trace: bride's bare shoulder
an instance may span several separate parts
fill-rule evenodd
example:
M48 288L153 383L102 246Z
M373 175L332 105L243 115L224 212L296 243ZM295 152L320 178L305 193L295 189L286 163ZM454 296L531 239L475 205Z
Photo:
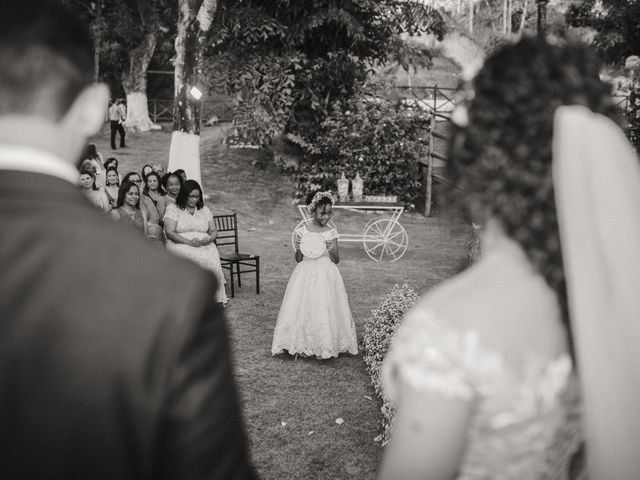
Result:
M472 330L477 332L484 344L502 352L507 356L515 357L525 349L531 349L552 357L564 348L565 341L560 323L560 311L555 294L529 263L524 254L488 255L473 266L432 289L419 302L417 308L430 310L449 327L462 332Z

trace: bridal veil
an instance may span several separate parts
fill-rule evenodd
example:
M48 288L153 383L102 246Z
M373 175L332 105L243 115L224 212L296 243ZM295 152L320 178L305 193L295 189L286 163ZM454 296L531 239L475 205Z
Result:
M591 480L626 480L640 477L640 166L635 153L621 130L614 122L581 106L564 106L557 109L554 121L553 156L553 174L555 197L563 255L570 315L584 406L588 475Z

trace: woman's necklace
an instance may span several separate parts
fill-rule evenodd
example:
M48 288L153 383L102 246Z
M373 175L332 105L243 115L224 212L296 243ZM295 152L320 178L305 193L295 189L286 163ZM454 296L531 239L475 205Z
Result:
M126 214L130 216L131 219L134 219L136 213L136 209L125 204L124 204L122 208L122 209ZM128 211L130 207L132 211Z

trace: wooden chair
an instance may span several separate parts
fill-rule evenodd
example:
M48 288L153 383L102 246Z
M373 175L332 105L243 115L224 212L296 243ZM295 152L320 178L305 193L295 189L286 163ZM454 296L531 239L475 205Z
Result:
M243 253L239 253L239 248L237 218L237 213L226 215L215 215L214 219L218 234L216 241L219 251L222 268L228 270L230 274L230 283L231 297L235 297L235 286L234 277L237 277L238 287L242 287L241 278L241 274L255 273L256 287L256 293L260 294L260 284L259 280L260 268L260 257L256 255ZM227 246L234 246L233 251L226 252L220 248Z

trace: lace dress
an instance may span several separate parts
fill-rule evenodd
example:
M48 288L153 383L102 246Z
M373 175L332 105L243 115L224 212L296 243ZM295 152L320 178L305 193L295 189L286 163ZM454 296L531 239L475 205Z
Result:
M217 302L226 303L228 299L225 292L224 285L225 282L218 251L216 245L212 243L206 246L196 247L184 244L176 243L167 238L166 245L167 250L177 255L188 259L196 263L202 267L213 272L218 281L218 289L215 296ZM180 209L177 205L173 204L168 206L165 213L164 220L169 219L176 221L176 232L187 239L200 239L208 236L209 223L213 217L211 211L205 206L200 209L196 208L193 216L186 210Z
M337 356L344 351L354 355L358 353L355 325L353 321L343 280L337 266L330 259L326 250L319 258L314 259L305 257L296 266L289 280L276 323L272 345L272 355L280 354L286 351L290 354L301 354L325 359ZM338 237L338 233L334 228L322 234L326 242ZM309 231L303 226L297 234L301 237Z
M572 371L572 362L568 354L546 363L533 356L528 357L525 377L518 376L502 360L500 354L483 347L476 332L462 333L449 328L432 312L424 308L416 307L407 316L399 329L383 367L383 383L385 394L391 402L396 398L399 382L405 382L419 391L429 391L453 398L473 401L472 414L466 440L466 448L457 480L507 480L568 479L571 459L580 446L582 439L577 390Z
M140 231L144 233L144 221L141 210L139 208L135 209L133 214L128 213L123 207L118 207L120 208L114 209L119 213L120 222L127 224Z

